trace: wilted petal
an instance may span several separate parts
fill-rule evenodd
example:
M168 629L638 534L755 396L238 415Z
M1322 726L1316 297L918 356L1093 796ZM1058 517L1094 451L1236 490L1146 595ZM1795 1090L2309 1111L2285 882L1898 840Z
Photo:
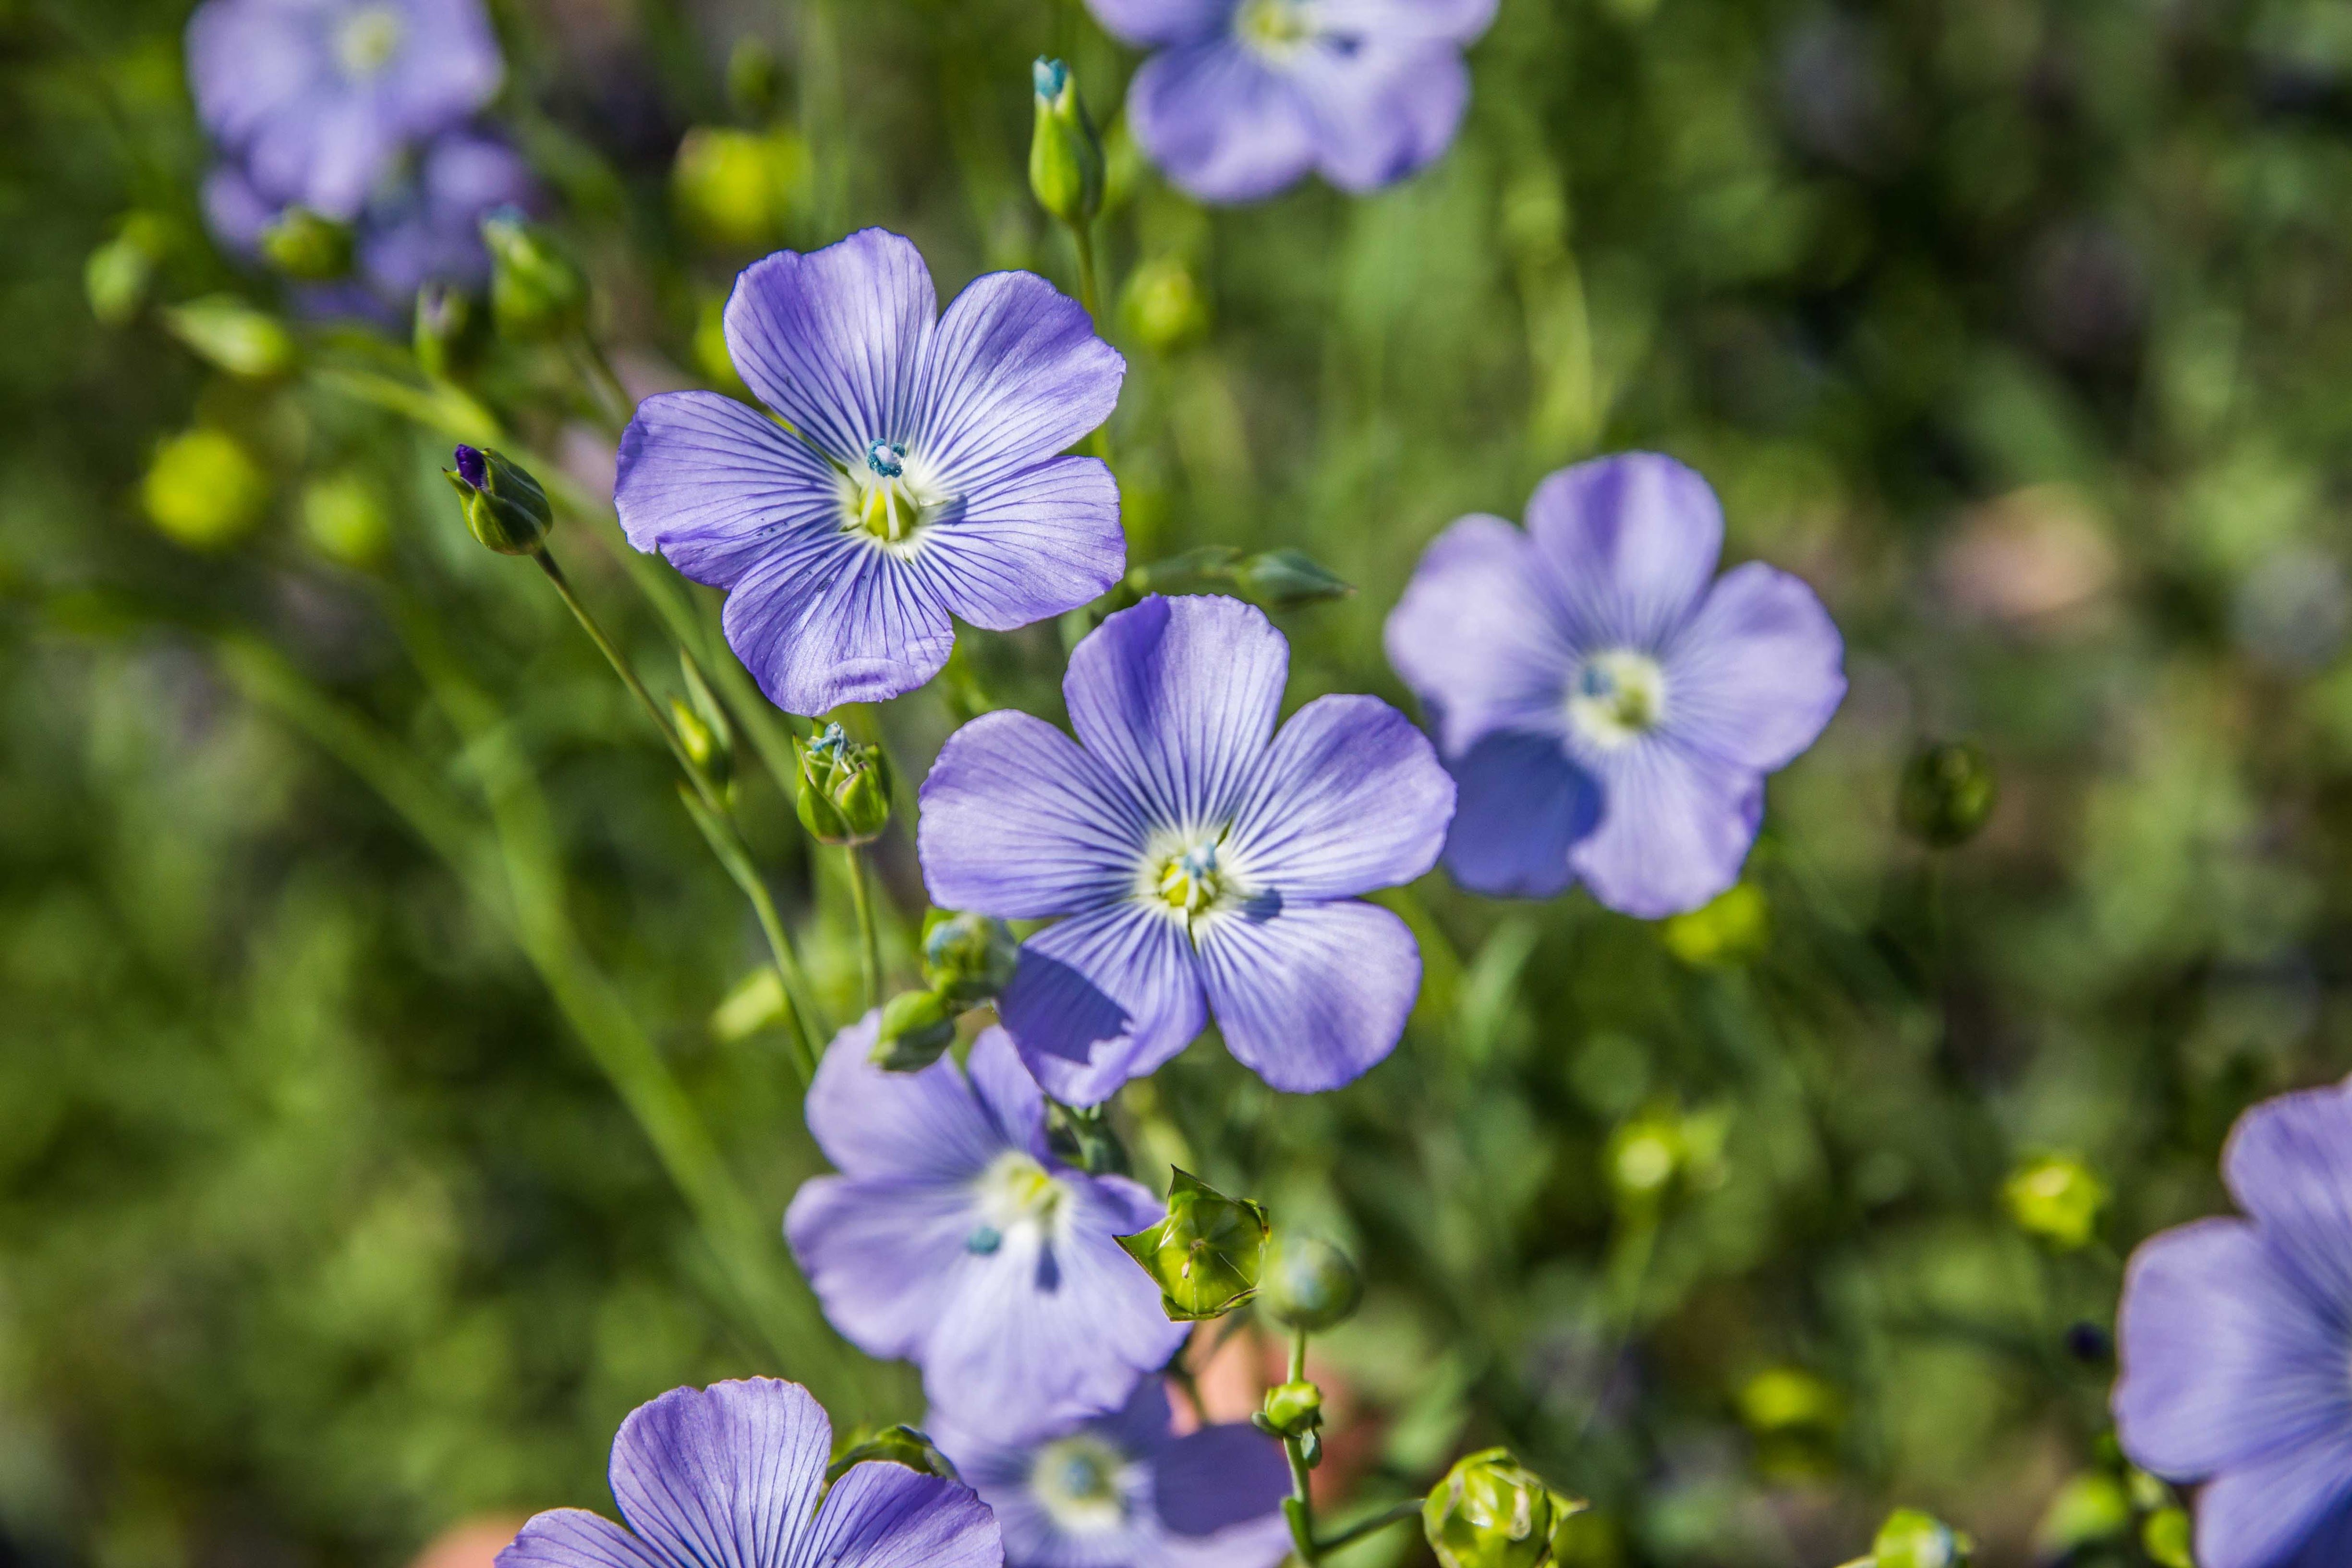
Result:
M1137 142L1171 181L1197 198L1214 203L1260 200L1294 183L1314 166L1319 151L1315 118L1297 85L1256 59L1226 35L1202 42L1180 44L1152 57L1138 70L1129 89L1128 111Z
M923 259L909 240L869 227L814 253L776 252L743 271L726 308L724 321L730 357L751 390L821 449L845 462L862 462L872 441L904 439L919 406L919 369L935 321L937 297Z
M1128 1080L1152 1071L1197 1038L1206 1021L1206 1005L1183 929L1165 914L1134 902L1123 902L1057 923L1023 943L1019 968L999 1004L1000 1015L1026 1064L1046 1092L1068 1104L1097 1104Z
M1747 768L1768 772L1785 766L1813 742L1836 710L1847 687L1842 668L1843 640L1812 590L1801 580L1761 563L1749 563L1727 573L1714 586L1700 609L1664 652L1667 728L1680 742Z
M1203 922L1199 952L1211 1006L1230 1052L1278 1090L1317 1093L1347 1084L1389 1055L1400 1037L1420 984L1421 963L1416 943L1402 921L1390 911L1354 900L1330 903L1289 905L1264 919L1244 911L1219 914Z
M1031 272L998 272L976 279L951 303L931 336L912 424L902 435L960 488L974 493L1055 455L1101 425L1115 406L1125 371L1125 360L1098 336L1084 308Z
M807 447L761 415L736 400L704 391L656 395L640 403L620 442L614 501L623 530L635 549L659 552L685 575L711 586L730 589L790 536L803 537L811 547L832 549L840 532L841 503L835 476Z
M1042 917L1096 908L1127 893L1134 884L1148 829L1126 787L1054 725L1015 710L1000 710L973 721L951 734L920 789L917 847L927 889L937 906L1015 919Z
M830 1453L831 1424L813 1396L798 1384L761 1378L674 1390L638 1408L624 1423L614 1445L610 1479L625 1518L638 1535L677 1564L706 1568L776 1568L793 1560L799 1539L809 1526Z
M1296 713L1276 737L1232 827L1235 857L1253 882L1293 900L1338 898L1412 880L1433 866L1444 842L1456 792L1428 741L1391 705L1366 695L1335 695L1318 699Z
M1593 831L1574 842L1570 863L1601 904L1623 913L1652 920L1697 908L1732 886L1752 844L1762 815L1763 785L1759 775L1683 752L1664 736L1654 735L1604 756L1598 769L1601 783L1601 817Z
M1528 528L1552 578L1552 587L1575 617L1579 642L1588 647L1659 648L1696 612L1716 568L1724 524L1719 504L1703 477L1671 458L1638 452L1591 461L1554 473L1538 485L1527 509Z
M1575 881L1569 853L1600 821L1601 797L1597 782L1570 758L1558 738L1499 732L1482 740L1451 765L1459 793L1443 856L1449 873L1468 889L1493 897L1548 898L1566 890Z

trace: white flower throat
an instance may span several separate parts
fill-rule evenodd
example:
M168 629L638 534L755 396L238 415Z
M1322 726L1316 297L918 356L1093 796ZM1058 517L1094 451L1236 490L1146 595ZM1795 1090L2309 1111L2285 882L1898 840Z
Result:
M966 1250L977 1256L992 1255L1001 1248L1007 1237L1034 1230L1043 1239L1050 1239L1066 1196L1065 1184L1027 1152L1013 1149L1000 1155L973 1181L972 1191L980 1221L966 1239Z
M902 551L911 547L919 531L936 516L941 498L919 458L909 458L906 443L877 440L869 444L864 463L841 472L842 498L845 530L865 534L879 545Z
M1112 1532L1126 1526L1129 1504L1124 1473L1128 1467L1127 1457L1104 1438L1082 1432L1050 1443L1039 1448L1032 1463L1029 1479L1033 1495L1055 1525L1066 1534L1085 1535Z
M1310 11L1304 0L1243 0L1234 14L1234 26L1236 37L1248 49L1265 59L1281 61L1295 54L1315 37L1316 30Z
M1664 673L1655 659L1644 654L1621 649L1592 654L1570 677L1565 701L1570 723L1585 739L1604 750L1622 746L1654 729L1664 717L1668 695Z
M333 47L337 63L347 77L361 81L377 75L389 65L400 50L405 36L405 19L398 6L389 4L364 5L350 12L334 27Z
M1242 892L1234 854L1223 828L1175 830L1160 835L1147 850L1139 871L1137 895L1190 927L1222 906L1236 900Z

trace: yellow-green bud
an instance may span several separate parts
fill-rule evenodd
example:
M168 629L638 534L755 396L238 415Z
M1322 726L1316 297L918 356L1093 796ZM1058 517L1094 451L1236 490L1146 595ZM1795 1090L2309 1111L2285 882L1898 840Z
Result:
M1905 829L1934 847L1954 847L1974 837L1990 816L1997 799L1995 776L1990 760L1975 746L1962 742L1929 744L1912 756L1904 772L1898 799L1898 815Z
M142 484L142 500L147 514L160 531L179 544L195 550L221 549L244 537L262 518L269 501L271 483L261 465L233 437L216 429L196 428L168 438L160 445Z
M1033 192L1048 215L1075 226L1088 224L1101 208L1105 168L1101 145L1081 99L1074 74L1062 60L1042 58L1033 64L1034 119L1028 172Z
M671 699L672 716L682 745L689 760L712 787L725 793L733 779L734 744L730 722L691 658L681 649L679 663L687 697Z
M1232 568L1233 580L1246 596L1276 608L1294 608L1318 602L1347 597L1356 592L1354 588L1299 550L1286 548L1247 556Z
M585 319L589 293L585 276L546 230L509 206L483 218L480 233L492 258L491 304L499 332L519 342L557 337L579 328Z
M501 554L533 554L541 546L552 523L551 509L541 487L529 472L494 450L461 445L455 448L455 467L443 474L458 495L467 529L481 544Z
M916 1072L935 1063L953 1041L955 1009L935 992L916 990L894 996L882 1007L878 1037L869 1058L874 1064L892 1072Z
M679 144L672 172L672 192L681 216L696 231L719 244L751 247L764 245L783 235L795 208L804 201L813 169L808 148L797 134L785 130L759 132L719 127L698 127L689 131Z
M2044 1511L2034 1536L2039 1554L2052 1560L2065 1557L2084 1547L2122 1537L2134 1521L2131 1500L2123 1480L2114 1475L2095 1470L2076 1475L2061 1487Z
M1752 1433L1764 1436L1797 1432L1832 1433L1843 1421L1843 1405L1835 1390L1819 1377L1801 1368L1771 1367L1757 1373L1741 1387L1737 1401L1739 1415Z
M1145 347L1157 353L1169 354L1197 341L1206 333L1210 319L1208 302L1192 269L1181 259L1172 256L1153 258L1137 266L1122 292L1122 311L1129 329Z
M1467 1456L1456 1463L1423 1502L1423 1521L1428 1544L1444 1568L1538 1568L1550 1557L1552 1535L1563 1521L1590 1505L1558 1492L1498 1447Z
M487 344L488 319L478 300L460 288L439 282L428 282L420 289L415 301L412 342L419 367L436 380L458 380L468 374L478 363Z
M278 320L227 294L202 298L163 312L165 328L194 353L226 373L249 379L268 379L280 375L294 367L297 353L293 337Z
M84 288L94 317L104 326L121 327L134 318L144 305L168 244L169 229L163 219L148 213L133 213L124 219L116 236L92 251L85 263Z
M1965 1563L1973 1548L1969 1539L1935 1518L1918 1510L1906 1509L1892 1513L1874 1537L1873 1553L1877 1568L1957 1568Z
M1319 1387L1311 1382L1301 1380L1282 1384L1267 1390L1261 1412L1253 1417L1253 1425L1276 1436L1301 1436L1318 1428L1321 1424L1322 1395Z
M879 836L888 821L891 806L890 775L887 757L880 748L852 740L838 723L828 724L813 741L795 742L801 763L796 813L803 826L819 842L840 845L866 843Z
M1174 1321L1191 1321L1218 1317L1248 1300L1256 1291L1269 1227L1264 1208L1255 1201L1230 1199L1180 1168L1173 1171L1164 1220L1135 1235L1118 1237L1120 1245L1161 1287L1165 1314Z
M2046 1154L2019 1164L2004 1184L2000 1196L2013 1222L2026 1233L2062 1251L2080 1250L2093 1240L2100 1215L2110 1195L2107 1186L2081 1159L2066 1154Z
M887 1426L851 1443L828 1467L824 1477L828 1483L836 1480L856 1464L870 1461L895 1463L924 1474L955 1479L959 1473L924 1432L903 1424Z
M2191 1542L2192 1532L2189 1517L2185 1510L2178 1506L2168 1506L2149 1514L2142 1529L2142 1543L2149 1557L2162 1568L2194 1568Z
M320 554L340 564L364 572L381 565L390 553L391 525L374 487L362 474L347 470L311 480L300 496L299 516L305 538Z
M257 243L263 258L278 272L300 281L321 282L340 279L351 269L354 240L351 227L302 205L289 206L263 228Z
M1660 927L1661 941L1677 959L1695 967L1736 967L1761 956L1769 942L1770 928L1769 906L1759 887L1742 880L1698 909L1670 917Z
M1017 963L1019 945L1009 926L1002 920L980 914L935 911L927 921L922 942L925 976L947 999L968 1007L994 999L1010 982Z
M1264 1258L1260 1280L1260 1305L1278 1324L1317 1333L1337 1326L1353 1314L1361 1299L1362 1280L1351 1260L1337 1247L1318 1237L1285 1232L1274 1236Z

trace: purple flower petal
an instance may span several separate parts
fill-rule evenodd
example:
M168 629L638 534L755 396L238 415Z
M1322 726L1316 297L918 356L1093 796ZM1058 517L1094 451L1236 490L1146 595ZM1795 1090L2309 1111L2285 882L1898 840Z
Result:
M1400 1037L1418 990L1422 966L1417 947L1403 922L1391 912L1358 900L1287 906L1265 919L1254 918L1247 910L1213 916L1202 926L1198 945L1209 1001L1230 1052L1277 1090L1317 1093L1347 1084L1389 1055Z
M1470 73L1453 41L1350 39L1350 48L1308 46L1286 72L1307 104L1315 128L1318 169L1333 185L1359 195L1374 191L1421 169L1444 151L1456 133L1469 99Z
M1564 891L1575 882L1569 858L1572 847L1593 830L1600 818L1601 798L1597 782L1570 758L1559 740L1551 736L1498 733L1480 741L1452 766L1460 794L1444 852L1447 869L1465 889L1493 897L1548 898Z
M1634 453L1580 464L1549 476L1538 487L1528 505L1526 521L1540 557L1550 567L1555 588L1587 634L1586 647L1656 650L1696 611L1719 556L1723 529L1721 508L1704 479L1680 462L1654 454Z
M1087 0L1087 7L1102 27L1122 42L1139 47L1192 41L1224 33L1228 29L1235 0Z
M889 1072L874 1064L869 1057L879 1037L880 1013L877 1008L843 1030L831 1041L806 1097L805 1114L812 1133L828 1160L846 1176L954 1182L972 1177L1000 1152L1008 1136L1025 1138L1030 1129L1010 1130L997 1124L968 1090L957 1065L946 1057L917 1073Z
M1202 201L1235 203L1260 200L1296 182L1316 164L1319 150L1315 117L1297 85L1224 36L1202 42L1181 44L1146 59L1129 87L1128 113L1137 142L1173 184Z
M2334 1085L2274 1098L2246 1111L2233 1129L2221 1162L2224 1179L2241 1205L2262 1223L2266 1240L2303 1274L2318 1297L2352 1305L2352 1086Z
M1760 777L1685 752L1663 735L1636 741L1601 759L1601 805L1599 825L1570 848L1570 863L1601 904L1623 913L1653 920L1698 908L1733 885L1754 839L1764 805Z
M767 1568L1001 1568L1003 1551L998 1527L988 1507L967 1487L943 1478L924 1475L895 1463L868 1461L851 1467L825 1495L814 1526L788 1558Z
M1116 405L1125 371L1125 360L1098 336L1084 308L1031 272L999 272L977 278L952 301L936 329L927 353L913 420L908 430L877 430L919 442L938 468L973 493L1052 457L1103 424Z
M1016 710L1003 710L982 716L951 734L920 789L917 843L928 892L941 908L981 910L1008 919L1047 917L1096 907L1130 891L1137 877L1148 829L1123 787L1098 762L1050 723Z
M813 1396L798 1384L762 1378L674 1390L635 1411L625 1422L614 1444L610 1478L614 1497L632 1530L674 1563L705 1568L775 1568L789 1562L815 1507L830 1453L831 1424Z
M1799 579L1752 562L1728 572L1716 584L1700 610L1664 651L1667 710L1665 725L1679 741L1736 764L1762 771L1778 770L1801 753L1820 734L1845 694L1842 637L1811 589Z
M966 1077L983 1110L992 1117L1006 1140L1043 1162L1049 1157L1045 1135L1045 1111L1042 1089L1021 1060L1009 1034L1001 1026L985 1027L974 1041L966 1064Z
M845 463L862 462L871 441L903 437L919 406L921 361L935 322L936 293L922 258L909 240L870 227L814 253L775 252L742 272L725 310L725 331L731 358L751 390L811 442Z
M790 712L815 716L845 703L882 700L919 687L939 673L952 648L953 624L919 572L859 535L803 532L778 537L764 558L737 580L723 607L722 626L728 642L772 702Z
M636 550L658 552L694 581L727 590L776 549L782 535L803 535L814 547L831 546L840 534L835 476L809 449L756 411L733 399L705 392L681 392L651 396L639 405L620 443L614 501L624 531Z
M1127 901L1063 921L1024 942L1015 976L998 1003L1000 1014L1024 1060L1046 1092L1068 1104L1097 1104L1128 1080L1152 1071L1197 1038L1206 1021L1206 1005L1185 931L1165 913Z
M2200 1568L2286 1568L2297 1557L2331 1568L2342 1568L2343 1555L2312 1557L2305 1538L2321 1531L2344 1538L2343 1512L2352 1500L2352 1430L2342 1426L2334 1434L2278 1452L2273 1458L2221 1476L2202 1488L2197 1505L2195 1556Z
M1252 1522L1264 1522L1270 1514L1279 1525L1281 1503L1289 1491L1289 1478L1279 1443L1249 1425L1238 1422L1203 1426L1168 1444L1158 1460L1154 1502L1162 1523L1174 1534L1196 1537L1211 1536Z
M1231 831L1235 852L1252 881L1293 900L1339 898L1412 880L1435 864L1454 805L1454 788L1427 740L1394 708L1369 695L1332 695L1311 701L1290 719L1276 737Z
M1161 825L1203 827L1230 817L1273 734L1287 669L1287 644L1259 609L1223 596L1153 597L1108 616L1071 655L1064 685L1073 727L1080 742L1136 795Z
M1557 734L1565 723L1563 686L1578 651L1563 632L1561 613L1546 593L1546 576L1527 533L1498 517L1474 515L1461 518L1430 544L1384 629L1384 644L1392 667L1432 710L1445 752L1457 756L1496 730Z
M1087 605L1117 584L1126 570L1126 542L1119 518L1119 491L1107 467L1093 458L1050 458L964 497L961 507L920 534L915 561L932 583L934 595L961 618L991 630L1013 630Z
M607 1519L588 1510L567 1508L540 1512L524 1525L513 1542L498 1552L495 1568L678 1568L676 1564Z
M2344 1373L2352 1342L2249 1222L2214 1217L2160 1234L2137 1248L2128 1268L2117 1322L2121 1373L2112 1397L2119 1440L2136 1464L2171 1479L2194 1480L2293 1448L2307 1447L2332 1433L2352 1432L2352 1394Z
M1496 0L1317 0L1314 16L1323 30L1329 34L1377 36L1384 39L1446 39L1461 45L1475 39L1491 23L1496 8Z
M819 1176L803 1183L787 1209L784 1229L792 1252L831 1321L845 1337L877 1359L920 1358L933 1331L954 1305L969 1240L981 1221L967 1186L930 1181Z

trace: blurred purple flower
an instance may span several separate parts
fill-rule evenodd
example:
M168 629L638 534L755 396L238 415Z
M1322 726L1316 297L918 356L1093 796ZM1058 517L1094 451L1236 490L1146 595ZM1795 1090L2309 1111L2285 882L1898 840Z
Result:
M1117 487L1102 462L1056 455L1105 421L1115 404L1126 367L1077 305L1034 274L1004 271L978 278L939 317L930 277L912 243L871 228L814 253L777 252L741 274L724 316L729 352L747 384L790 429L732 399L708 393L663 394L642 404L621 443L616 503L627 536L640 551L659 551L686 576L727 590L726 638L777 705L803 715L912 690L939 672L952 647L952 616L992 630L1015 629L1088 602L1118 581L1126 562Z
M785 1224L792 1248L836 1328L873 1356L910 1358L922 1367L931 1404L992 1440L1018 1441L1118 1406L1141 1375L1162 1368L1185 1340L1185 1328L1165 1318L1159 1289L1113 1239L1157 1223L1164 1208L1141 1184L1117 1175L1089 1175L1056 1162L1046 1151L1044 1099L1002 1029L984 1030L971 1050L968 1075L947 1058L917 1073L890 1073L870 1063L880 1016L872 1012L833 1041L807 1099L808 1126L841 1174L810 1179L793 1197Z
M1419 987L1420 953L1402 920L1354 896L1415 879L1436 861L1454 792L1426 740L1393 708L1369 696L1327 696L1307 704L1276 736L1288 645L1260 611L1227 597L1150 598L1108 617L1072 652L1064 688L1079 746L1048 722L1009 709L982 716L951 735L922 788L919 848L928 888L939 905L1013 919L1069 916L1028 940L999 1010L1024 1060L1048 1091L1068 1103L1093 1104L1176 1055L1200 1033L1213 1010L1231 1052L1276 1089L1311 1093L1357 1078L1392 1049Z
M1135 46L1160 49L1136 73L1127 100L1130 123L1141 149L1175 184L1203 201L1244 202L1269 196L1314 170L1344 190L1360 194L1396 181L1427 164L1451 143L1468 100L1469 73L1460 53L1492 20L1496 0L1087 0L1105 29Z
M1698 907L1734 883L1759 825L1765 775L1790 762L1815 740L1844 695L1842 637L1815 596L1801 581L1760 563L1748 563L1711 583L1723 536L1720 507L1703 478L1669 458L1636 453L1579 465L1547 477L1530 500L1525 532L1495 516L1465 516L1430 544L1385 630L1390 661L1430 709L1462 795L1444 858L1457 881L1487 895L1554 896L1580 878L1604 906L1649 919Z
M354 219L404 147L462 123L496 94L503 76L499 49L479 0L209 0L191 17L186 37L190 83L199 117L223 153L238 164L259 199L272 207L296 203L338 219Z
M1286 1464L1276 1442L1246 1424L1213 1425L1179 1437L1170 1431L1170 1405L1161 1378L1144 1379L1121 1410L1043 1441L1006 1447L976 1437L938 1412L927 1426L935 1443L993 1510L1003 1535L1007 1568L1273 1568L1289 1551L1291 1539L1279 1506L1289 1489Z
M2221 1164L2230 1193L2252 1218L2212 1217L2158 1234L2136 1249L2126 1276L2116 1336L2121 1372L2112 1397L2119 1440L2135 1464L2174 1482L2199 1483L2195 1554L2202 1568L2332 1568L2352 1562L2352 1083L2283 1096L2249 1110L2232 1131Z
M496 1560L500 1568L1001 1568L1000 1532L986 1506L966 1486L885 1461L858 1463L825 1489L832 1432L826 1415L803 1386L764 1378L674 1390L632 1412L614 1439L609 1473L611 1488L628 1531L586 1510L559 1509L534 1516Z

